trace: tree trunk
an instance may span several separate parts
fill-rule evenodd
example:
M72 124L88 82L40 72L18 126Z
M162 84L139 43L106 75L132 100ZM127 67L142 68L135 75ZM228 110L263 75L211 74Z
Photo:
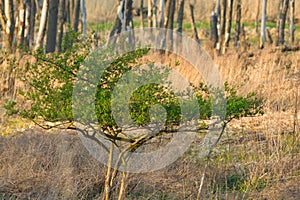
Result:
M23 45L24 43L24 38L25 22L25 18L26 14L25 9L25 5L24 0L20 0L19 2L18 13L19 11L18 16L18 21L17 19L18 23L17 24L18 28L17 33L18 31L17 36L17 46L19 47Z
M184 7L185 1L183 0L181 0L180 4L179 13L178 11L177 26L177 32L183 33L182 32L183 19L184 15Z
M162 28L164 27L165 15L165 11L164 13L165 9L165 0L161 0L160 3L160 23L159 27Z
M81 2L80 6L82 15L82 30L83 36L86 36L87 30L87 21L86 23L87 18L86 7L85 0L81 0L80 2Z
M0 17L1 23L3 27L3 30L5 30L5 35L4 33L5 38L5 42L4 45L7 52L12 53L13 53L13 47L14 29L15 25L14 14L14 9L13 0L4 0L4 3L2 0L0 4L4 9L0 9Z
M153 23L153 27L158 27L158 16L157 15L158 11L156 10L158 10L157 5L157 0L152 0L153 2L153 21L152 19Z
M192 28L193 26L194 37L197 42L200 43L200 39L199 39L197 30L194 17L194 7L191 3L190 5L190 9L191 19Z
M29 47L30 43L30 32L31 28L29 28L33 25L29 22L31 22L31 16L35 14L33 13L31 13L31 8L33 5L31 4L31 0L27 0L25 6L26 15L25 20L25 26L24 37L25 47Z
M43 3L43 5L42 10L40 23L39 30L36 43L35 49L42 48L46 30L46 25L48 16L49 0L44 0Z
M65 19L67 24L72 24L71 21L72 16L71 18L71 16L73 12L72 13L71 6L71 0L66 0L65 4L66 2L66 11L65 16L66 14L65 18L66 17Z
M236 32L236 45L237 47L240 46L240 41L241 27L241 23L242 11L241 2L242 4L241 0L237 0L236 7L236 30L235 28Z
M117 11L117 15L114 26L112 30L109 35L109 39L106 45L111 44L113 45L116 42L111 40L117 38L111 38L114 36L120 33L121 33L122 29L129 30L129 29L133 29L132 12L132 0L121 0L120 1ZM125 2L127 1L127 3Z
M31 12L30 19L30 26L29 26L30 28L29 33L30 37L29 41L30 41L29 45L31 48L34 44L35 27L35 23L37 10L38 5L36 5L36 1L35 0L31 0L31 9L30 14Z
M218 17L217 24L218 36L218 40L216 44L216 49L218 53L220 53L219 50L220 52L221 44L221 36L222 38L221 31L221 0L217 0L216 8L216 12Z
M143 13L144 5L143 7L144 1L142 0L140 2L140 14L141 28L144 28L144 17Z
M257 0L257 9L256 13L255 26L256 33L259 34L259 16L261 8L260 5L260 0Z
M56 52L61 52L62 50L62 42L64 31L65 15L65 0L60 0L59 4L58 13L57 29L56 44Z
M270 45L274 43L273 42L272 36L269 29L268 28L266 29L268 40L268 41Z
M148 0L148 28L151 28L153 26L152 15L152 0Z
M174 50L173 49L173 30L174 18L175 10L176 0L170 0L168 3L168 14L166 27L168 30L167 29L166 42L166 48L170 51Z
M123 16L124 2L125 4L124 0L120 0L119 5L117 11L117 17L116 17L114 26L112 30L109 35L109 39L110 38L121 32L122 26L122 21L121 21L123 18Z
M218 31L217 26L218 20L218 16L216 12L213 12L212 16L210 18L210 40L212 41L213 45L214 49L215 48L218 41Z
M293 44L294 43L294 39L295 27L294 22L295 16L294 18L295 14L295 0L290 0L290 26L289 24L290 28L289 26L290 30L290 36L289 40L290 44Z
M73 6L74 6L72 11L73 15L72 16L72 20L73 30L76 32L78 32L79 21L80 13L80 0L75 0Z
M260 47L261 49L264 48L264 44L266 41L266 16L267 4L267 0L263 0L262 13L261 31L260 43Z
M285 30L286 18L289 5L289 0L284 0L280 14L279 24L278 29L279 27L278 33L278 37L277 46L279 45L283 45L285 41Z
M226 27L226 21L227 5L227 0L223 0L222 4L221 15L221 35L223 36L225 35Z
M102 199L105 200L110 200L111 186L110 188L111 174L111 170L113 166L112 167L113 153L114 145L111 141L110 151L109 152L107 164L107 170L105 178L104 189L103 195Z
M57 25L58 14L58 10L59 0L50 0L49 3L49 18L48 23L47 38L46 49L46 53L55 51L56 43Z
M247 41L246 32L244 25L243 23L241 28L242 30L242 38L243 48L243 52L246 52L248 49Z
M228 4L229 10L227 13L227 17L226 28L225 38L223 48L223 55L226 51L226 50L229 46L231 30L232 22L233 5L233 0L228 0Z

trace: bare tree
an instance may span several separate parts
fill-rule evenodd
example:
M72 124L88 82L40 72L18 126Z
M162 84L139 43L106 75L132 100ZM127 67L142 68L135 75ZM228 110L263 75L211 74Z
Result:
M145 1L141 0L140 3L140 15L141 27L144 28L144 17L143 13L144 5L143 6L144 2Z
M26 12L25 18L25 22L24 39L24 43L25 47L29 47L30 41L30 30L32 25L30 24L31 20L31 15L35 14L33 13L31 13L31 6L32 8L31 0L26 0L25 7L25 14Z
M153 13L152 12L153 17L152 22L153 23L153 27L158 27L158 11L157 0L152 0L152 4L153 8L152 7Z
M72 26L74 31L77 32L78 30L79 23L80 13L80 1L82 0L72 0L75 2L71 5L73 5L72 14Z
M58 13L59 0L49 0L49 11L48 26L47 35L46 48L46 52L53 52L55 51L56 43L57 25Z
M217 42L216 43L216 48L217 52L219 52L221 47L221 0L217 0L216 8L217 22L218 38Z
M217 26L218 20L218 16L216 12L212 12L212 14L210 18L210 39L213 44L213 48L215 48L218 41L218 31Z
M0 17L1 23L5 32L4 37L5 35L5 47L8 52L11 53L13 52L13 44L14 32L15 24L14 11L14 7L13 0L3 0L5 1L0 1L0 6L1 4L0 11Z
M24 0L21 0L17 3L19 3L18 8L18 12L17 29L17 44L18 46L22 46L24 43L24 38L25 22L25 18L26 14L25 9L25 4Z
M196 27L194 15L194 5L190 4L190 13L192 28L193 26L194 37L197 42L200 43L200 40L198 36L198 32Z
M226 21L227 5L227 0L222 0L221 13L221 32L222 38L225 34L226 28Z
M264 44L266 41L266 16L267 4L267 0L263 0L262 13L261 31L260 43L260 47L261 49L264 48Z
M236 30L235 28L236 32L236 38L235 43L236 41L236 46L239 47L240 45L240 41L241 29L241 25L242 9L242 3L241 5L242 1L241 0L237 0L236 5Z
M290 0L290 28L289 26L290 30L290 39L289 37L290 44L293 44L294 42L295 24L294 26L295 12L295 0Z
M227 4L228 4L229 9L227 13L227 17L226 26L225 38L223 46L223 54L225 53L227 48L228 48L230 40L231 30L232 22L233 6L234 1L232 0L228 0Z
M80 3L81 12L82 16L82 30L83 36L85 36L87 31L87 18L86 7L85 0L81 0Z
M43 46L44 36L45 38L46 27L48 15L49 1L50 0L44 0L43 3L43 5L42 10L40 23L39 30L36 43L35 49L42 48Z
M31 0L30 14L30 18L29 35L29 47L32 47L34 44L35 28L35 23L37 11L38 8L39 10L39 5L37 5L35 0Z
M60 0L59 4L58 13L57 29L56 44L56 51L59 52L62 50L62 40L64 33L65 16L65 5L66 1L64 0Z
M183 0L181 0L180 4L179 13L178 11L177 26L177 32L181 32L180 33L182 32L182 28L184 13L184 7L185 1Z
M165 15L165 11L164 13L165 9L165 0L160 0L159 12L160 16L160 22L159 27L162 28L164 27Z
M153 16L152 11L153 5L152 4L152 0L148 0L148 26L150 29L153 25L153 22L152 19L153 21L152 14Z
M289 5L289 0L283 0L283 3L281 7L280 11L279 15L280 13L278 28L278 35L276 43L277 47L279 45L283 45L285 41L285 30L286 18Z
M166 35L166 47L171 51L173 48L173 30L174 18L175 10L176 0L169 0L168 3L168 9L166 27L168 29Z
M255 29L257 34L259 34L259 16L261 8L260 5L261 0L257 0L257 7L255 21Z

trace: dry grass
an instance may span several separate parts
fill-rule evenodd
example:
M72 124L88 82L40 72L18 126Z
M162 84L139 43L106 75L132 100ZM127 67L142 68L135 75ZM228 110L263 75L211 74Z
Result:
M93 159L91 157L80 142L79 138L67 133L60 132L59 134L49 133L45 134L38 131L27 130L26 132L17 134L12 138L0 138L0 198L11 199L73 199L80 197L87 199L96 198L102 189L103 179L103 166Z

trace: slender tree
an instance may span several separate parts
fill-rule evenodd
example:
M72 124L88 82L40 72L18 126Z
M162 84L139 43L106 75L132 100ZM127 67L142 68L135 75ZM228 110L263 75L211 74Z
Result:
M58 14L57 28L56 45L56 51L59 52L62 50L62 40L64 33L65 16L65 5L66 1L65 0L61 0L59 1Z
M181 0L180 5L180 6L177 19L177 32L181 32L180 33L182 32L182 28L184 13L184 7L185 1L183 0Z
M169 49L171 51L173 48L173 29L175 10L176 0L169 0L168 3L168 10L166 28L168 29L166 34L166 41L167 49Z
M294 38L295 28L294 22L295 16L295 0L290 0L290 25L289 23L290 27L289 26L290 30L290 39L289 37L290 44L293 44L294 42L295 36Z
M152 0L152 4L153 6L152 11L153 9L153 15L152 13L153 17L152 22L153 23L153 27L158 27L158 11L157 0Z
M59 0L49 0L49 11L48 26L47 35L46 48L46 52L54 52L56 47L56 40L57 28L58 12Z
M80 1L82 0L73 0L72 7L73 7L72 10L72 26L74 31L77 32L78 30L79 25L80 11Z
M0 1L0 18L3 29L4 31L5 29L4 37L5 35L5 42L4 44L7 51L7 52L12 53L13 51L13 44L14 32L15 24L14 11L14 7L13 0L3 0L5 1Z
M199 38L198 33L195 22L194 13L194 5L190 4L190 9L191 23L193 28L194 36L194 37L198 43L200 43L200 39Z
M35 0L31 0L30 19L29 33L30 37L29 41L29 45L31 48L34 44L35 32L35 24L37 12L39 5L37 5Z
M165 0L160 0L159 12L160 16L160 22L159 27L162 28L164 27L165 15L165 11L164 13L165 9Z
M264 44L266 41L266 16L267 4L267 0L263 0L262 13L261 31L260 43L260 47L261 49L264 48Z
M25 22L24 39L24 43L25 47L29 47L30 43L30 40L31 36L30 38L31 28L29 27L34 26L30 23L31 21L31 16L35 14L30 12L32 11L31 7L34 6L30 3L32 3L31 0L26 0L25 7L25 14L26 12L25 18Z
M152 9L153 11L152 7L153 8L152 0L148 0L148 26L150 29L153 25L153 21L152 14L153 16Z
M217 0L216 8L217 20L217 25L218 35L218 39L216 43L216 49L218 53L219 53L221 46L221 36L222 38L221 29L221 0Z
M233 6L234 1L232 0L228 0L227 4L229 9L227 12L226 31L225 29L225 38L223 46L223 55L226 51L226 50L229 46L231 31L232 22Z
M141 0L140 3L140 15L141 27L144 28L144 17L143 13L144 5L143 6L144 2L145 1Z
M40 23L39 30L36 43L35 49L41 48L43 47L43 43L45 35L47 22L48 16L49 0L44 0L43 3L43 5L42 10Z
M277 46L279 45L283 45L285 41L285 28L287 12L289 7L289 0L283 0L283 3L281 7L279 20L278 31L278 35L276 44Z
M22 46L24 43L24 39L25 23L25 19L26 13L25 8L25 4L24 0L20 0L19 2L18 9L17 31L18 32L17 35L17 44L18 46Z
M82 30L83 36L85 36L87 32L87 20L86 5L85 0L81 0L80 3L81 12L82 16Z
M222 4L221 9L222 7L221 12L221 32L222 38L225 34L226 28L226 20L227 14L226 16L227 12L227 0L222 0Z
M261 8L260 4L261 0L257 0L257 7L255 21L255 29L257 34L259 34L259 16Z
M240 41L241 29L241 25L242 9L242 3L241 5L242 1L241 0L237 0L236 3L236 29L235 27L236 33L236 38L235 40L237 48L239 45L240 47Z

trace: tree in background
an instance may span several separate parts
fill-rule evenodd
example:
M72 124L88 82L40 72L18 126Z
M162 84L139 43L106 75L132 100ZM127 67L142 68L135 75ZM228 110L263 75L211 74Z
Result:
M165 19L165 0L160 0L159 11L160 19L159 23L159 27L162 28L164 27Z
M62 51L62 43L64 32L64 27L66 19L65 13L66 9L66 1L64 0L60 0L59 2L58 13L57 26L56 45L55 50L56 48L56 52L58 52Z
M180 2L180 7L178 12L177 21L177 29L176 31L181 33L182 31L183 20L184 14L184 6L185 2L186 1L182 0Z
M166 32L166 46L171 52L173 48L173 35L174 19L176 3L176 0L170 0L168 1L167 12L167 16L166 27L164 28L169 29Z
M276 46L283 45L285 41L285 29L287 13L289 6L289 0L283 0L281 1L280 2L280 10L278 19L279 19L277 23L277 35L276 40L277 38L276 45Z
M295 31L295 27L294 23L295 17L295 0L290 0L290 25L289 23L290 27L290 39L289 37L290 44L293 44L295 39L294 35Z
M87 18L86 7L85 0L81 0L80 3L81 12L82 16L82 21L81 19L82 25L82 32L83 36L85 36L87 32Z
M58 12L59 0L49 0L49 9L48 26L47 35L46 50L47 54L49 52L54 52L56 47L56 42L57 26Z
M24 43L24 39L25 23L25 19L26 15L25 8L25 4L24 0L21 0L16 3L20 4L18 6L17 17L18 15L16 22L17 20L17 46L22 46Z
M242 9L242 2L241 0L237 0L236 3L236 29L235 27L236 33L236 37L235 41L236 43L236 47L239 47L240 45L240 41L241 29L241 25Z
M234 1L232 0L228 0L227 4L229 8L229 10L227 12L226 31L225 29L225 38L223 46L223 50L222 53L225 54L226 52L226 50L229 46L231 31L232 21L233 9L233 5Z
M260 44L260 47L261 49L264 48L264 44L266 41L266 16L267 4L267 0L263 0L262 13L261 28Z
M2 26L5 31L4 35L5 37L5 46L6 50L10 53L13 53L14 49L13 48L13 43L15 26L14 7L13 0L3 0L5 1L0 1L0 18Z
M48 10L49 4L49 0L44 0L43 3L43 5L41 13L41 17L39 29L36 42L35 49L42 48L43 46L44 39L46 31L46 27L48 16Z

